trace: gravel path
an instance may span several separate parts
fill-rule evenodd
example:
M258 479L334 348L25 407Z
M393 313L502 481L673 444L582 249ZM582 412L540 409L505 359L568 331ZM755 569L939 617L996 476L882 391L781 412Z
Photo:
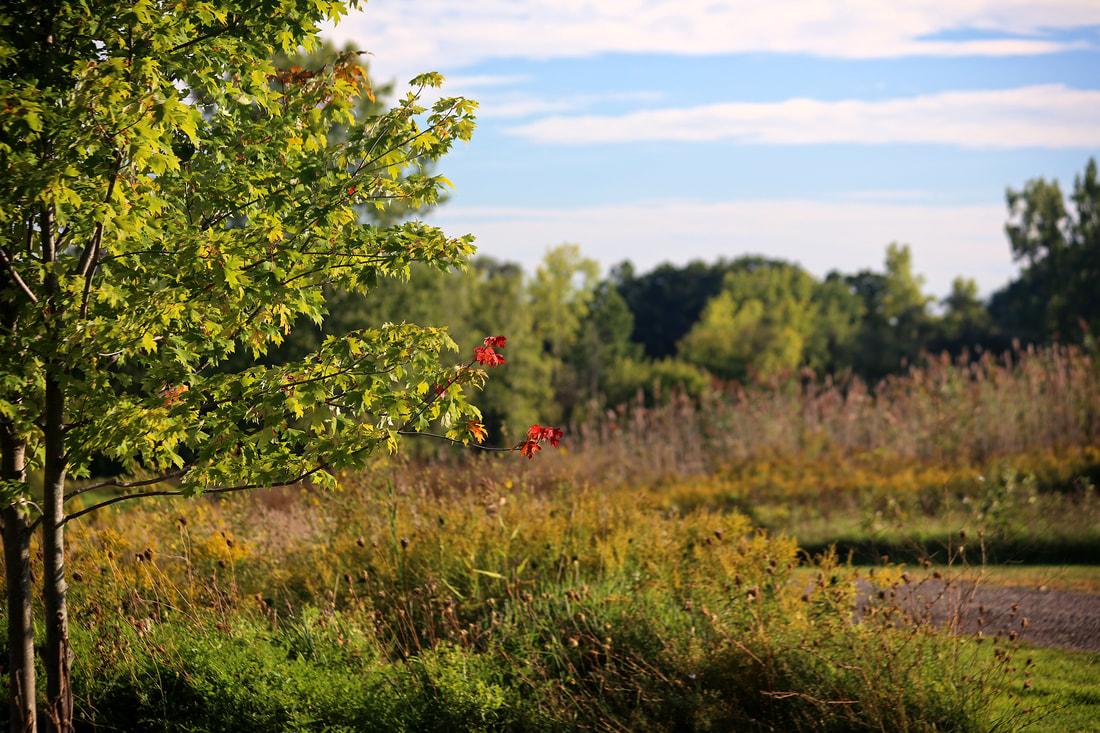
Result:
M966 633L981 632L989 636L999 633L1017 632L1022 641L1040 646L1100 652L1100 595L1075 592L998 586L989 584L977 585L968 581L954 581L950 583L932 578L884 591L888 595L892 592L896 594L893 600L913 613L928 613L939 624L955 621L959 630ZM864 607L875 590L863 582L860 608Z

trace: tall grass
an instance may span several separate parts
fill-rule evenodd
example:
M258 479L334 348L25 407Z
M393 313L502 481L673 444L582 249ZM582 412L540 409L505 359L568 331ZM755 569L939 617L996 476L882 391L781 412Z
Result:
M1022 708L994 708L996 686L1012 676L1012 645L990 658L975 641L942 633L912 609L878 600L857 625L852 622L855 588L830 555L818 559L813 579L791 574L801 560L792 539L755 532L746 517L719 508L670 506L662 490L598 487L508 488L508 462L497 461L478 491L463 497L394 484L381 470L370 476L348 477L341 492L322 498L282 491L215 502L185 502L110 512L74 529L73 570L78 659L74 671L83 723L89 730L134 720L133 730L788 730L881 731L986 730L1021 719ZM898 581L900 570L880 568L875 582L887 588Z
M574 428L568 455L541 462L538 470L574 472L610 481L631 481L720 472L734 465L762 459L806 459L874 454L894 461L930 463L949 466L968 466L1022 453L1055 452L1100 444L1100 368L1094 355L1069 345L972 358L964 354L953 362L948 356L930 357L924 364L870 387L857 378L841 381L786 381L767 386L720 386L696 400L675 394L656 408L639 401L594 415Z
M89 730L655 730L975 731L1013 729L1028 713L1002 700L1032 672L1014 661L1015 645L1003 634L992 644L946 632L890 594L902 571L880 561L870 582L884 590L854 622L855 585L826 546L848 532L872 551L914 540L914 532L947 539L958 557L957 531L968 528L988 547L1052 536L1100 548L1094 483L1100 463L1100 374L1091 354L1057 346L997 360L935 360L870 389L860 382L717 388L697 401L674 395L658 405L635 404L596 413L572 429L563 447L527 462L518 456L447 454L433 460L383 459L363 473L343 477L338 492L283 489L230 498L124 505L82 519L70 525L76 683L82 726ZM796 538L816 544L815 559L798 549Z

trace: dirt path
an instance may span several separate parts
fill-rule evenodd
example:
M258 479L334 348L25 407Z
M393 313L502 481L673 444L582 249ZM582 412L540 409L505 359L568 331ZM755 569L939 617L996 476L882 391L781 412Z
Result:
M942 624L956 620L960 630L966 633L981 632L989 636L999 633L1017 632L1022 641L1040 646L1100 652L1100 595L1066 591L1032 589L985 584L976 586L971 581L957 581L950 583L931 578L909 585L902 585L893 590L896 602L915 613L929 613L936 622ZM864 584L864 595L859 606L864 606L874 589Z

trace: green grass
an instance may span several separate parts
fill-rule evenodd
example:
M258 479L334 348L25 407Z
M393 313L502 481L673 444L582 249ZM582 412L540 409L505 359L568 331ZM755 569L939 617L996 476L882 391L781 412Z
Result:
M1065 591L1083 593L1100 594L1100 566L1091 565L995 565L969 566L957 565L947 568L941 565L933 565L926 568L919 565L900 566L917 580L935 572L946 573L953 579L970 580L988 585L1036 590ZM799 567L792 574L796 583L804 583L817 573L813 567ZM853 567L853 572L860 568Z
M1033 590L1100 594L1100 566L1090 565L1025 565L947 566L935 565L926 568L919 565L898 565L917 581L937 571L957 580L969 580L992 586ZM802 582L814 576L817 571L811 567L795 568L792 574L796 582ZM854 566L853 571L860 569Z
M1016 658L1023 663L1029 657L1034 663L1030 677L1031 685L1027 688L1017 681L1004 685L999 705L1002 710L1010 708L1016 695L1022 707L1035 709L1037 713L1031 724L1024 729L1030 733L1085 733L1100 730L1100 654L1037 648L1022 648Z
M991 585L1039 590L1065 591L1100 594L1100 566L1090 565L989 565L982 567L965 568L957 571L961 577L972 579ZM917 572L931 572L922 570Z

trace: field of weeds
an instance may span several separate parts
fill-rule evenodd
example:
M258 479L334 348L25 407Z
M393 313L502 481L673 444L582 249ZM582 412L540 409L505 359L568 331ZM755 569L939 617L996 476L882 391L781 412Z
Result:
M938 612L939 605L905 600L902 588L934 578L943 590L971 587L963 571L999 564L1100 565L1100 372L1088 353L1056 348L1001 360L939 361L870 390L861 384L786 384L597 412L571 430L562 448L529 462L516 456L425 455L382 459L368 471L343 477L339 490L279 489L231 497L127 504L73 523L70 567L78 715L82 729L167 731L706 730L1014 731L1029 723L1063 730L1100 721L1100 702L1085 683L1097 657L1021 647L1021 615L1007 611L980 631Z

